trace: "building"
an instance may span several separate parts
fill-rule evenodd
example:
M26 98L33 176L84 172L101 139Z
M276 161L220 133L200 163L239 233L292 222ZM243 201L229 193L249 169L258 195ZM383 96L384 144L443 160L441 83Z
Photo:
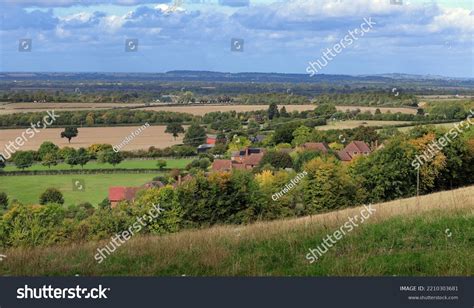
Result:
M216 144L203 144L198 146L197 151L199 153L206 153L206 152L216 146L214 145Z
M320 151L324 153L327 153L329 149L329 147L326 143L316 142L308 142L301 145L301 148L305 150Z
M233 169L252 169L258 165L263 157L265 151L261 148L247 148L240 151L236 151L231 154L231 160L214 160L212 167L212 171L229 171Z
M111 204L112 208L116 206L119 202L124 201L132 201L135 199L136 193L142 188L140 187L109 187L109 191L108 198Z
M371 149L369 147L365 142L361 141L353 141L347 145L343 150L337 152L337 156L343 161L350 161L355 157L361 155L368 155L371 153Z
M206 144L211 145L209 144L213 144L215 145L217 141L217 135L211 135L209 134L207 135Z

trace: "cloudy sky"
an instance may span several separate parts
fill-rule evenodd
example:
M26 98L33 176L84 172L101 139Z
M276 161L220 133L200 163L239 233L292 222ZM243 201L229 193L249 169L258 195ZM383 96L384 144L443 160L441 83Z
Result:
M326 48L330 48L370 17L375 24L370 31L342 51L319 72L327 74L370 74L393 73L428 74L458 77L474 77L473 41L474 21L472 0L400 0L402 5L391 4L391 0L173 0L47 0L0 0L0 71L119 72L162 72L172 70L206 70L230 72L262 72L305 73L309 62L318 60ZM232 38L243 39L242 52L230 50ZM126 52L126 40L132 40L131 44L138 42L135 52ZM20 46L21 39L31 39L31 46L25 45Z

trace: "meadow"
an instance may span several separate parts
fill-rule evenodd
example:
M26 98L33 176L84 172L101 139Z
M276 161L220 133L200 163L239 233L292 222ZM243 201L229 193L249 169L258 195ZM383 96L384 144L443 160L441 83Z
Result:
M65 163L61 163L55 166L51 166L51 168L49 168L40 164L35 164L29 168L24 170L31 171L54 170L78 170L82 169L86 170L103 169L158 169L156 165L158 160L164 160L167 162L166 169L183 169L194 160L190 158L182 159L168 159L158 158L153 160L125 160L115 166L115 168L112 164L99 163L96 161L90 161L82 168L78 166L71 168L71 166ZM21 170L12 164L8 164L4 169L4 171L18 171Z
M376 211L368 220L341 239L318 260L311 265L305 257L309 249L317 247L328 234L333 234L348 218L360 213L362 207L349 208L327 213L299 218L257 223L245 226L219 226L198 230L189 230L162 236L136 236L121 246L100 265L94 259L97 249L104 246L108 241L90 242L47 247L10 248L2 252L8 256L0 265L0 275L27 276L200 276L420 276L472 276L474 272L474 244L474 186L454 190L373 205Z
M156 176L161 173L157 172L152 174L129 174L125 173L113 174L55 175L17 176L4 176L0 177L0 192L5 192L9 196L10 200L16 199L25 204L38 204L39 196L47 189L53 187L59 189L63 194L66 205L73 204L78 204L84 202L89 202L95 206L108 196L108 190L110 186L140 186L150 181ZM83 180L85 185L85 191L74 191L73 180Z

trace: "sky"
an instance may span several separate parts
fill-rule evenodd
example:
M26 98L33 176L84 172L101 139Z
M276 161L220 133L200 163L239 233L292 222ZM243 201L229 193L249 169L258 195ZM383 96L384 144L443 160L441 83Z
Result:
M270 72L307 74L309 63L321 60L327 48L333 49L352 31L370 19L372 26L368 32L354 36L353 43L344 45L317 73L322 74L345 74L354 75L396 73L432 75L455 77L474 77L473 39L474 29L473 0L467 0L196 0L59 0L0 0L0 72L164 72L174 70L199 70L229 72Z

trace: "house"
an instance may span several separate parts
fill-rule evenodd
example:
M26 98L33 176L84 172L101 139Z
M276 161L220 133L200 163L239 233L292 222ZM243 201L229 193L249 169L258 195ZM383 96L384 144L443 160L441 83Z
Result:
M308 142L301 145L301 148L305 150L320 151L324 153L327 153L329 149L329 147L326 143L316 142Z
M140 187L109 187L109 191L108 198L111 204L112 208L116 206L120 201L132 201L135 199L136 193L142 188Z
M240 151L236 151L231 154L231 160L214 160L212 167L212 171L229 171L233 169L252 169L258 165L263 157L264 153L264 149L260 148L247 148Z
M343 150L337 152L337 156L343 161L350 161L355 157L361 155L368 155L371 153L371 149L369 147L365 142L361 141L353 141L347 145Z
M264 135L257 135L255 136L250 138L250 139L252 143L256 143L263 142L266 136Z

